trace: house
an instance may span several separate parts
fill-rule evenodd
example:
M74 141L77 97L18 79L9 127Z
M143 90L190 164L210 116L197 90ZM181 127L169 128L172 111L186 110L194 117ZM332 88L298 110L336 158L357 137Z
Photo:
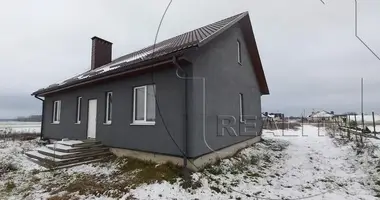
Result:
M275 121L283 121L285 118L283 113L269 113L268 116L270 117Z
M311 115L308 116L308 120L311 121L328 121L332 120L332 119L334 116L334 112L328 112L323 110L321 111L316 111L318 112L313 111Z
M55 140L66 138L80 140L91 138L109 147L111 151L117 155L132 156L158 162L169 161L186 165L188 159L202 166L219 158L232 155L238 150L260 140L261 122L261 96L269 92L248 13L244 12L158 43L143 49L112 60L112 43L98 37L92 37L91 69L67 80L36 91L31 95L43 100L42 139Z

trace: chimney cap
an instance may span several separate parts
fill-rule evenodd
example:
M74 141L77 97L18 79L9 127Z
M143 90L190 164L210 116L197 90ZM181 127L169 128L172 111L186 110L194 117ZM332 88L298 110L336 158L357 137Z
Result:
M112 43L106 40L96 36L94 36L90 39L95 40L100 40L101 41L112 45Z

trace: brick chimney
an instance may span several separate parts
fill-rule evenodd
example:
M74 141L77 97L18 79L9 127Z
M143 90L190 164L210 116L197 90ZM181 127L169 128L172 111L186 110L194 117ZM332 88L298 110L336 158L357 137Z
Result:
M91 70L95 69L103 65L110 63L112 58L112 43L110 42L95 36L91 38L92 40L92 45L91 64Z

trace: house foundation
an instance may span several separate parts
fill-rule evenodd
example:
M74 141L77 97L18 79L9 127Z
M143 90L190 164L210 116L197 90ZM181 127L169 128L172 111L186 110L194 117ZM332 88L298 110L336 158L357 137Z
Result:
M201 156L200 157L188 159L188 168L194 171L198 171L202 169L207 165L215 163L217 160L226 158L235 155L238 151L248 147L262 140L260 136L259 136L236 144L235 144ZM117 148L110 148L110 151L114 154L119 157L130 157L162 164L169 162L179 166L183 166L183 157L172 156L154 153L145 152L134 150L125 149Z

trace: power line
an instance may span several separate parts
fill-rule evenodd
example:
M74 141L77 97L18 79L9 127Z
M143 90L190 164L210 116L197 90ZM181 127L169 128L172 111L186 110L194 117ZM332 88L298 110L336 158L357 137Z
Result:
M156 103L158 113L165 128L166 132L169 136L178 149L187 161L187 156L185 152L182 150L175 140L172 134L171 134L163 117L161 111L156 93L156 89L154 88L155 103ZM172 3L172 0L170 0L162 16L158 27L156 32L154 44L153 45L152 54L151 58L154 58L156 44L158 35L164 18L168 10ZM250 197L258 199L267 200L283 200L281 199L276 199L268 198L258 197L252 194L248 194L234 189L230 186L226 187L227 186L223 186L225 187L231 191ZM306 199L322 195L330 192L332 190L328 190L328 191L319 194L311 195L303 197L292 199L290 200L295 200ZM190 160L188 160L197 170L201 169L197 166L196 166L194 162ZM151 73L152 83L154 83L154 74L153 69ZM259 135L261 135L263 130L263 122L262 124ZM205 173L204 176L210 178L211 176Z
M187 156L186 155L180 147L175 140L173 136L170 132L164 119L159 105L159 101L156 94L156 88L154 88L153 93L154 91L155 101L155 102L157 109L159 115L163 124L167 134L168 134L172 141L176 146L183 156ZM159 32L161 28L162 23L167 12L172 3L172 0L170 0L162 16L158 27L156 33L152 51L151 58L154 58L156 44ZM152 69L151 75L152 83L154 83L154 72Z
M380 60L380 56L371 48L370 47L359 35L358 32L358 2L357 0L353 0L355 1L355 6L354 4L355 10L355 36L369 51L379 60ZM325 5L326 5L324 1L323 0L319 0Z

